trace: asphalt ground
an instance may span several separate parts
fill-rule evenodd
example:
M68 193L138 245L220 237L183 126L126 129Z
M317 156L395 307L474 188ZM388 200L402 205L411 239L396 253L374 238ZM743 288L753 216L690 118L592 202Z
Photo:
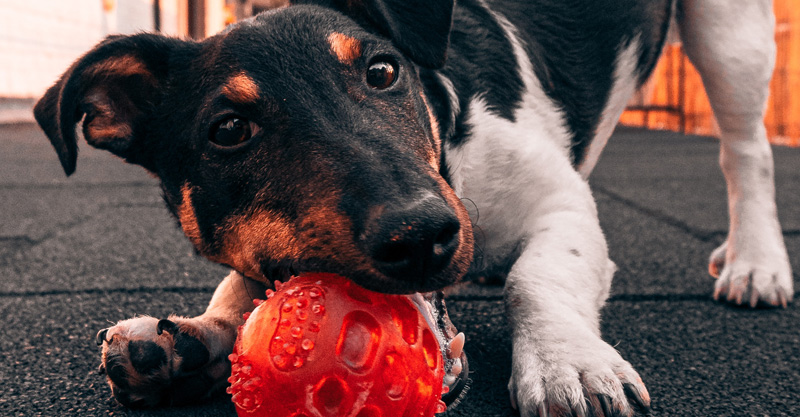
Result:
M225 269L196 256L164 208L156 182L139 168L121 163L111 155L83 145L76 175L65 178L55 155L42 133L33 125L0 125L0 416L235 416L235 411L226 397L198 406L132 412L115 403L103 378L95 372L100 358L93 339L98 330L122 319L144 314L160 317L173 313L193 316L202 312ZM635 366L650 390L654 416L800 416L800 301L784 309L743 309L712 301L713 279L706 274L707 255L724 240L727 223L724 182L717 164L718 143L713 139L626 129L616 132L591 180L614 262L619 266L611 296L603 312L602 336ZM498 286L469 284L455 291L448 299L451 317L458 328L466 333L472 380L470 391L462 405L449 412L450 416L513 416L506 389L510 368L510 339ZM795 272L800 269L800 149L774 148L779 212Z

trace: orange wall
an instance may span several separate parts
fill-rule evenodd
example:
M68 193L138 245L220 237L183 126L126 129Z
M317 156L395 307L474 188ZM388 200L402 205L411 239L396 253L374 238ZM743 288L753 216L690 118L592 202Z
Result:
M621 116L621 124L660 129L667 129L705 135L716 135L717 131L711 110L703 89L700 76L682 52L680 45L668 45L650 81L631 103L632 107ZM776 39L778 52L765 121L770 140L774 143L800 147L800 7L792 6L798 0L773 0L776 14ZM645 110L654 106L671 108L671 111L659 110Z

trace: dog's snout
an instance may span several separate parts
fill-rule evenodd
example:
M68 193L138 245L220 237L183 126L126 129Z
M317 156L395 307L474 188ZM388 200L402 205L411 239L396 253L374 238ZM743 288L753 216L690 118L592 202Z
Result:
M368 255L372 258L377 269L388 277L402 281L421 283L442 270L448 265L459 244L459 236L460 225L455 213L442 198L431 196L400 208L386 208L370 219L371 226L364 235Z

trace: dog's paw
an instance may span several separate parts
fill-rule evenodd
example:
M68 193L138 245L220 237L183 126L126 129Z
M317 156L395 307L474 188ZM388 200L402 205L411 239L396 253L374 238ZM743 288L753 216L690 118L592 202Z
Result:
M711 253L709 264L709 273L717 279L713 295L715 300L722 300L740 305L747 304L753 307L760 305L778 307L786 307L793 297L793 279L790 265L785 250L778 249L770 251L759 250L757 254L750 254L743 250L735 252L729 251L727 241Z
M208 328L201 320L182 318L158 319L151 317L139 317L119 322L114 326L97 333L97 344L102 347L102 361L99 371L106 376L114 397L123 405L134 408L196 403L219 391L225 384L225 378L230 372L230 364L225 358L232 348L219 340L217 331Z
M509 385L512 406L519 411L522 417L556 417L567 416L592 417L633 416L636 407L643 413L649 413L650 398L647 390L638 374L628 362L621 358L618 352L597 337L589 336L593 340L546 342L541 340L524 343L516 343L512 363L512 373Z

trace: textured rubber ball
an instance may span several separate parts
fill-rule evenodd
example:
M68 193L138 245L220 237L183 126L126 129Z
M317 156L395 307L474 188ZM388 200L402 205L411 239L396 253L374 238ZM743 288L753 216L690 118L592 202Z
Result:
M232 367L229 391L239 416L300 417L324 416L389 417L414 416L429 417L446 410L441 400L444 371L440 347L424 318L406 296L380 294L363 289L345 278L331 274L304 274L285 283L276 282L276 291L267 290L266 300L256 300L257 306L240 329L231 359Z

